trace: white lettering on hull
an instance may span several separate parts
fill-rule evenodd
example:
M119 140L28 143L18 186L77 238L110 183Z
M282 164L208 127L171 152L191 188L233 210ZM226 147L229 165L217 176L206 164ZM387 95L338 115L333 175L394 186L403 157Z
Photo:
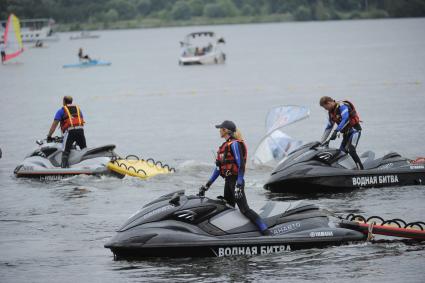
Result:
M352 178L352 182L353 186L371 186L379 184L390 184L399 183L398 175L380 175L378 176L370 176L354 177Z
M258 246L260 247L254 246L251 247L247 246L226 247L222 247L218 248L218 252L213 252L219 257L233 256L250 255L256 255L261 254L261 255L282 253L286 251L290 251L291 249L289 245L278 245L274 246Z

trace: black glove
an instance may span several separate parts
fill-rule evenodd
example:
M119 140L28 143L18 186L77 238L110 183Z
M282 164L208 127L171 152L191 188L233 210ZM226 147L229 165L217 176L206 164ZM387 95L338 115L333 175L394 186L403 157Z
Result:
M54 141L54 140L51 136L47 136L46 141L49 143Z
M205 196L205 192L209 189L209 186L201 186L199 189L199 191L198 196L202 196L201 197Z
M235 193L234 195L236 200L238 200L242 198L243 196L244 185L243 183L241 184L236 184Z
M335 130L335 132L334 130L329 140L335 140L337 137L338 131Z

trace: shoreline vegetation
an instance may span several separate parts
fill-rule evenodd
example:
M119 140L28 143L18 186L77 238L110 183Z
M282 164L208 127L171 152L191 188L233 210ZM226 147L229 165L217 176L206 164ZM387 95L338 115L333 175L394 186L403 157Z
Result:
M126 20L120 20L112 22L61 23L57 26L56 31L65 32L87 30L103 30L126 29L149 28L174 27L195 26L227 25L238 24L272 23L285 22L299 22L316 21L339 20L379 19L390 18L379 11L374 11L371 13L357 13L353 15L349 14L343 17L335 19L317 20L298 20L289 14L278 14L258 16L241 16L221 18L212 19L203 17L196 17L189 20L163 20L155 18L150 18Z
M6 19L9 13L13 13L21 19L42 18L53 18L57 24L56 31L65 31L144 28L183 26L262 23L301 21L316 21L362 19L398 18L409 17L425 17L425 0L267 0L93 0L89 1L81 0L6 0L0 2L0 19Z

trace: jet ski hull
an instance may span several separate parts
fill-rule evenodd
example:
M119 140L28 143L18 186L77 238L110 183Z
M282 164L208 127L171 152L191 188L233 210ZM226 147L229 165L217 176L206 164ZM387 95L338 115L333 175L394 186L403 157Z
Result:
M131 259L155 257L221 257L232 256L277 254L295 250L315 248L322 248L330 246L335 246L365 240L365 235L359 232L347 229L338 228L338 231L321 229L320 231L310 232L305 235L296 237L288 236L284 237L274 236L260 236L253 238L245 238L184 242L164 243L160 245L154 245L135 243L135 244L115 242L113 238L105 247L111 249L114 255L115 259Z
M272 176L264 186L265 189L275 193L292 193L297 194L326 193L330 193L344 191L348 191L361 188L384 187L393 187L421 185L425 183L425 169L421 170L397 171L371 170L350 170L351 172L338 173L333 175L329 174L318 175L314 176L308 175L297 177L286 176L282 174L276 174L276 176Z
M26 166L21 165L16 168L14 173L17 178L22 178L37 179L41 181L51 181L60 180L74 176L81 175L100 176L104 175L108 175L120 178L122 178L126 175L124 175L111 171L105 167L103 168L91 169L93 170L87 169L61 168L50 169L46 168L46 169L39 170Z

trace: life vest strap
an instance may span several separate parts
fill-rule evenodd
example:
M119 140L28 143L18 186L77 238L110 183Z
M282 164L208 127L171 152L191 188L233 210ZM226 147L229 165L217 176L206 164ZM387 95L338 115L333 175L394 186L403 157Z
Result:
M66 112L68 116L69 122L70 120L71 127L75 126L73 125L72 116L67 106L65 104L64 109ZM78 112L78 107L77 109L77 114Z

